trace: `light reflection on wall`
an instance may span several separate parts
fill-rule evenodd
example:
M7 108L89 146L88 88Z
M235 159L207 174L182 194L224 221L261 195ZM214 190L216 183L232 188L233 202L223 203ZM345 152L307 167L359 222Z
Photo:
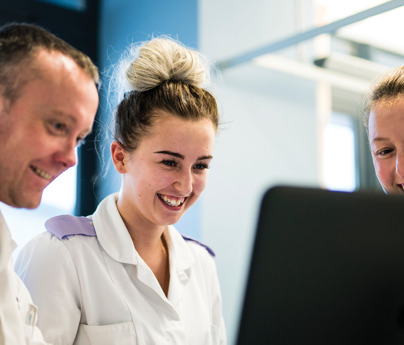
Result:
M35 0L49 3L68 8L80 11L84 10L86 7L86 0Z
M331 121L326 127L324 133L323 168L324 180L324 184L327 189L345 191L352 191L356 188L355 157L355 140L353 128L349 121L345 121L345 123Z

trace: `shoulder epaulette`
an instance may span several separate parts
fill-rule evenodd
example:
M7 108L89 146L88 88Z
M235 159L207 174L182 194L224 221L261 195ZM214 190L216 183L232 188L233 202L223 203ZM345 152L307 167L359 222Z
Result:
M181 235L184 239L186 241L192 242L196 243L205 248L212 257L215 257L215 253L214 252L211 248L204 244L192 238L182 235Z
M92 219L85 217L79 217L68 215L60 215L49 219L45 222L45 226L48 232L54 235L61 240L68 238L69 236L80 235L94 237L96 236L96 234Z

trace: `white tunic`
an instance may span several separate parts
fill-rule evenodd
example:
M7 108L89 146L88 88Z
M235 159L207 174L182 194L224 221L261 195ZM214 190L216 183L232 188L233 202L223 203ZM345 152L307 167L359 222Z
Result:
M33 299L40 309L38 324L47 340L55 344L76 345L93 344L99 345L152 344L186 344L193 345L226 344L226 338L222 313L222 305L219 284L214 261L206 249L196 243L186 242L174 228L170 226L168 243L170 266L170 281L168 298L164 293L155 276L136 251L130 236L117 209L115 193L103 200L92 217L97 237L92 237L77 235L62 241L49 233L42 234L33 239L21 252L17 260L16 269L32 294Z
M37 308L33 304L29 293L24 285L14 271L12 256L12 252L15 248L15 244L11 237L10 232L0 210L0 345L21 345L26 344L33 345L46 344L43 339L41 333L35 325L37 316Z

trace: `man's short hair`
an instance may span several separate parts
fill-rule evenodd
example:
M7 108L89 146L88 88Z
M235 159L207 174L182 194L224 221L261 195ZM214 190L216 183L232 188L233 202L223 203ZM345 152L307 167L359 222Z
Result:
M11 23L0 27L0 85L3 86L3 96L13 102L18 96L18 92L22 82L27 80L27 78L22 78L27 70L20 74L22 66L27 66L38 50L43 49L50 51L57 51L71 58L86 73L92 78L98 88L99 80L99 76L97 68L88 56L39 26L33 24L17 23Z

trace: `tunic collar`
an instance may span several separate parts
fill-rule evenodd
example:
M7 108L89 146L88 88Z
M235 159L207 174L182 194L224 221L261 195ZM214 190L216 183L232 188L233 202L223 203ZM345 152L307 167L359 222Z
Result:
M117 208L116 204L118 193L114 193L105 198L99 205L92 217L99 242L103 248L111 257L119 262L136 265L144 263L134 247L131 237ZM169 237L167 240L169 249L170 265L170 270L175 269L181 271L187 270L193 264L194 259L190 249L183 238L173 226L169 226Z
M9 263L13 251L16 247L16 243L12 240L10 232L3 215L0 209L0 272L4 270L7 266Z

